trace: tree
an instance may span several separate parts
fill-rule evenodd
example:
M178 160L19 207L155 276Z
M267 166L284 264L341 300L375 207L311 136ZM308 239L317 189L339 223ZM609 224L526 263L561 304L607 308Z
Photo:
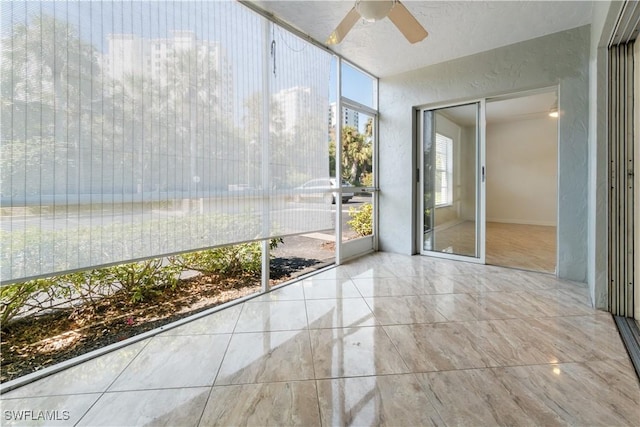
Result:
M91 171L91 159L82 156L82 144L91 140L90 130L97 118L92 109L94 100L100 98L101 76L95 51L92 46L80 40L76 29L67 23L44 14L30 18L28 23L21 22L14 24L10 38L4 39L2 46L2 97L3 135L2 194L24 193L30 194L81 191L83 182L89 181L83 175ZM68 170L75 174L62 175ZM30 169L39 173L25 173ZM11 135L7 135L6 129L10 129ZM12 179L6 179L8 173Z
M341 158L342 174L342 178L353 184L361 184L361 178L364 173L370 173L372 169L372 158L373 150L371 137L367 137L366 133L362 135L356 128L349 126L342 127L342 154ZM330 159L335 157L336 148L335 147L335 141L331 139L329 147ZM331 173L335 175L335 165Z

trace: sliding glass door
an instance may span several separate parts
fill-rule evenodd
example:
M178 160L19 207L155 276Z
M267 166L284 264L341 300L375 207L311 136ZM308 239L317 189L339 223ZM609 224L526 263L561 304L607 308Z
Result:
M484 100L473 103L442 108L421 110L419 119L420 127L419 141L420 151L420 225L419 245L421 254L443 257L469 260L484 263Z

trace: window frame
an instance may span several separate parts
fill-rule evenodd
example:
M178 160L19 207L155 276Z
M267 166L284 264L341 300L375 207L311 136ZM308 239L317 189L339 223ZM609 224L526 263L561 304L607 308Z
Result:
M438 151L439 139L445 138L446 140L442 142L446 144L446 148L445 159L446 165L444 169L438 169L436 160L435 170L436 178L441 174L446 174L446 197L444 201L433 205L437 208L453 206L453 168L454 146L454 139L443 133L436 132L436 158L439 154ZM439 193L442 194L443 185L442 184L443 180L440 179Z

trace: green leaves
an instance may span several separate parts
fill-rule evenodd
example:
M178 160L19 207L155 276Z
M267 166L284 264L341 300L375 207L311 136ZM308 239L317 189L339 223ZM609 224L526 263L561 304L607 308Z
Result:
M364 181L367 174L371 174L372 167L373 151L372 138L367 133L366 128L364 134L360 133L357 129L346 125L342 130L342 153L341 157L342 173L342 178L355 185L367 185ZM329 145L330 167L330 175L335 176L335 155L336 149L334 140L330 140Z
M361 209L357 209L352 207L349 210L349 215L351 219L347 223L357 232L359 236L370 236L373 232L373 227L372 214L373 212L371 203L366 203L361 206Z
M129 302L134 304L164 291L174 289L179 286L181 273L185 270L193 270L209 276L230 277L239 277L247 275L260 275L262 267L262 249L261 242L251 242L184 254L173 257L152 259L133 263L129 263L7 285L0 288L0 323L4 329L16 316L37 314L49 310L77 305L79 309L90 308L103 298L118 298L124 295ZM274 249L283 241L280 237L269 240L270 249Z
M262 265L262 251L260 242L253 242L227 246L201 251L189 253L172 258L172 262L187 270L194 270L206 275L211 276L217 275L224 277L239 276L247 274L253 275L257 275L261 273ZM284 240L280 239L271 239L269 243L270 249L274 249Z

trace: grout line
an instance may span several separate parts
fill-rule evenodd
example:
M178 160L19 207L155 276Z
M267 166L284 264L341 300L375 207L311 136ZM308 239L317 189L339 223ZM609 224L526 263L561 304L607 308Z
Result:
M76 425L80 423L87 415L98 403L105 395L108 391L120 377L139 356L146 348L150 343L153 337L148 339L148 340L129 362L123 368L105 388L101 393L100 391L100 396L95 400L78 420Z
M135 361L151 342L151 340L155 337L151 337L148 341L136 354L126 365L114 379L109 384L105 389L103 393L107 392L117 381L122 375L132 364Z
M202 411L198 419L198 427L202 423L202 419L205 411L209 403L210 398L222 366L226 358L229 347L234 336L234 333L230 333L228 341L224 352L212 381L207 397L203 406ZM236 321L236 325L239 320L241 312L239 313ZM243 308L244 311L244 305ZM235 330L235 324L234 327Z
M316 368L315 366L314 351L311 335L311 331L309 318L308 309L306 305L306 299L304 303L305 314L307 322L307 334L310 352L311 361L313 376L313 380L316 393L316 399L318 414L318 419L321 427L322 425L322 416L320 406L320 401L318 388ZM305 296L304 289L303 285L303 296Z

